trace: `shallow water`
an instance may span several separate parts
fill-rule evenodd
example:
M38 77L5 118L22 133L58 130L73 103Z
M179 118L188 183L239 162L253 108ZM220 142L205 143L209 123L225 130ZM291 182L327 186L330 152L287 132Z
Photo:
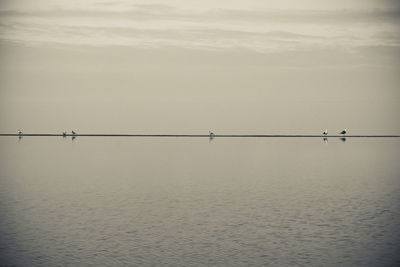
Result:
M337 138L330 138L326 144L321 138L216 138L210 142L207 138L159 138L79 137L75 139L56 137L0 137L0 260L4 264L47 266L70 265L145 265L220 266L224 265L319 266L392 266L400 264L400 258L397 254L400 243L400 168L398 164L400 156L400 139L371 139L349 138L344 142Z

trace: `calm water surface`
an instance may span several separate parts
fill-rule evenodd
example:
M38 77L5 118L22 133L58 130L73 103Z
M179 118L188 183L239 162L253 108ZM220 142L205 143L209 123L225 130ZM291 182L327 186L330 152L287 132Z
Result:
M207 138L131 138L79 137L75 139L56 137L24 137L20 140L14 137L0 137L0 257L2 264L22 266L97 265L243 266L250 265L293 266L394 266L400 264L400 257L397 253L400 246L400 140L349 138L345 142L331 137L326 144L319 138L298 139L292 138L217 138L210 142Z

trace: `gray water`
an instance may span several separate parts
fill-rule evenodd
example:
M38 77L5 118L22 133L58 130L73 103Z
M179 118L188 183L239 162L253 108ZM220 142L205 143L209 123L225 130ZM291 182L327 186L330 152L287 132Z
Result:
M146 265L193 266L236 266L255 265L290 266L394 266L399 264L400 224L400 139L375 139L349 138L344 142L337 138L329 138L327 143L318 138L216 138L210 142L207 138L79 137L75 139L54 137L0 137L0 257L2 265L31 266L93 266Z

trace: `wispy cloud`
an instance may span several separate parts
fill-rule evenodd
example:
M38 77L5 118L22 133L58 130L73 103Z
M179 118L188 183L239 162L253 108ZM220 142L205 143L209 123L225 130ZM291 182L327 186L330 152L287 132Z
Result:
M352 48L362 46L400 46L400 35L398 30L400 23L400 13L398 9L345 10L263 9L191 8L155 4L151 5L133 5L125 1L106 2L95 1L85 6L69 5L68 4L41 8L9 8L0 6L0 40L4 40L30 44L57 44L103 46L127 46L153 48L171 46L192 49L247 49L265 53L289 50L305 50L337 47L351 50Z

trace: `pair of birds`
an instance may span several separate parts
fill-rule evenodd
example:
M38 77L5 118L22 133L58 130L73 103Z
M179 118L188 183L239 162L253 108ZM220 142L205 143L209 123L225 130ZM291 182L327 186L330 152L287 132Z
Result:
M67 131L63 131L62 135L65 136L67 135ZM76 132L72 130L72 132L71 130L72 135L76 135Z
M346 129L342 130L339 134L342 134L343 135L347 133L347 130ZM326 129L323 133L323 135L328 135L328 130Z

